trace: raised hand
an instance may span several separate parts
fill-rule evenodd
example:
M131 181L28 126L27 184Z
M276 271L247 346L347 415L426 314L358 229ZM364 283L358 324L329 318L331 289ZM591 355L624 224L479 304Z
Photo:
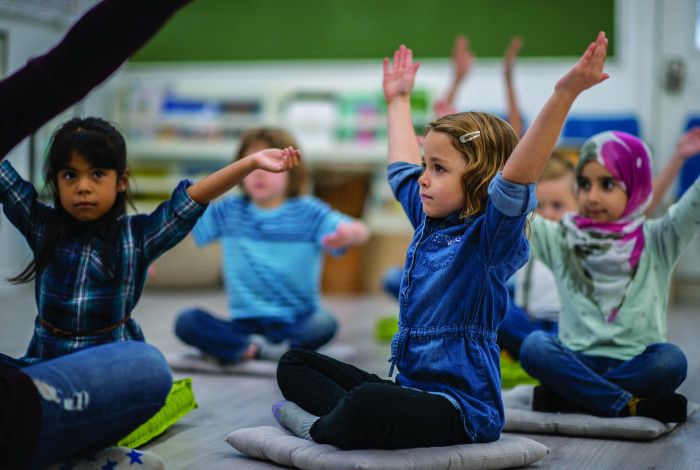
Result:
M699 153L700 153L700 127L694 127L686 132L679 140L676 147L676 155L684 161L690 157Z
M583 91L609 78L608 74L603 72L603 68L607 52L608 41L604 32L600 32L595 42L591 43L582 56L572 69L559 80L555 86L555 90L564 92L570 94L575 97Z
M444 99L438 99L433 104L433 112L436 119L440 118L446 115L454 114L458 112L456 108L450 103Z
M387 104L395 98L401 96L409 96L413 88L417 70L420 64L417 62L413 63L412 51L401 44L399 49L395 51L392 64L391 65L388 58L384 58L383 67L383 90Z
M452 52L452 58L454 77L454 81L460 81L467 77L471 71L474 60L474 55L469 46L469 39L465 36L459 35L455 37Z
M522 49L523 43L522 39L518 36L512 37L508 46L504 54L503 66L504 74L507 79L511 79L514 67L519 51Z
M300 150L289 147L282 149L266 149L249 156L254 163L255 168L277 173L287 171L297 167L300 163Z

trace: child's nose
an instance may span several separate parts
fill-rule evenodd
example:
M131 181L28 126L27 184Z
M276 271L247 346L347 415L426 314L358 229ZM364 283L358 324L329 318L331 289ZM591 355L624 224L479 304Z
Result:
M79 178L78 181L78 185L77 187L78 191L82 193L91 191L90 190L90 182L89 178Z
M428 177L427 179L426 174L425 172L418 178L419 185L424 186L428 186Z

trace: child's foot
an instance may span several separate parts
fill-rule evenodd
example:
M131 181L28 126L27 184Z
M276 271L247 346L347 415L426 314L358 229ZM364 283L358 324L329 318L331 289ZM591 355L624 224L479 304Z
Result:
M251 335L251 345L255 346L255 350L253 358L278 362L282 355L291 348L289 341L283 341L279 343L273 343L269 341L262 335Z
M283 400L272 405L272 414L280 425L290 431L297 436L305 439L312 440L309 431L311 426L320 418L307 412L291 401Z
M551 412L578 413L587 413L587 411L582 407L567 400L559 395L555 392L543 385L534 386L532 407L533 411Z
M675 393L669 392L650 398L643 399L633 398L628 404L621 414L622 415L649 417L665 423L681 423L687 421L687 399L682 395Z
M83 457L77 460L70 460L53 466L48 468L55 470L66 468L74 470L93 470L112 469L117 470L122 469L157 470L161 470L165 468L163 462L157 455L150 452L137 450L125 447L111 447L102 450L95 454Z

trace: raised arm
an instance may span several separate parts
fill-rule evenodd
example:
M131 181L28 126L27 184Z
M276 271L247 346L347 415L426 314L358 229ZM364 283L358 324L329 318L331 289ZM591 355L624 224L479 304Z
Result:
M392 65L386 57L383 64L383 89L387 106L388 130L388 164L400 161L416 164L421 164L420 149L416 137L411 114L410 97L419 63L414 63L412 57L412 51L401 44L399 49L395 51Z
M229 190L241 182L245 176L257 169L278 173L290 170L299 165L300 159L300 150L288 147L284 149L266 149L255 153L236 161L204 178L187 189L189 196L195 201L201 204L206 204Z
M469 40L466 36L458 35L455 39L452 52L453 78L444 100L450 105L454 106L456 96L462 82L467 78L471 71L474 60L474 55L469 46Z
M561 79L556 83L554 92L545 104L533 123L516 147L504 166L503 177L507 180L515 183L524 184L534 183L540 175L555 145L567 114L574 101L581 92L607 79L608 75L602 72L607 51L607 39L604 32L600 32L595 42L591 43L574 67Z
M517 56L522 47L523 43L519 36L514 36L511 40L508 47L505 51L503 65L504 77L506 89L508 113L508 121L513 128L518 137L522 137L522 120L513 81L513 73Z
M49 120L84 97L88 92L107 78L127 59L158 31L161 26L181 7L191 0L103 0L76 22L61 41L47 53L33 59L10 76L0 82L0 160L4 157L14 146Z
M653 193L652 200L645 213L646 217L650 217L678 175L686 160L692 156L700 152L700 127L696 127L687 131L678 141L675 152L666 165L653 181Z

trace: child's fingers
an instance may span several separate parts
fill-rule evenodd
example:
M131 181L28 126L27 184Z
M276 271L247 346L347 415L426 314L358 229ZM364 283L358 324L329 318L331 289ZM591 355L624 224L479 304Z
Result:
M389 59L385 57L383 61L383 74L386 79L390 74L389 63Z
M395 72L399 66L400 60L399 60L401 52L401 47L394 52L394 54L392 67L392 71Z

